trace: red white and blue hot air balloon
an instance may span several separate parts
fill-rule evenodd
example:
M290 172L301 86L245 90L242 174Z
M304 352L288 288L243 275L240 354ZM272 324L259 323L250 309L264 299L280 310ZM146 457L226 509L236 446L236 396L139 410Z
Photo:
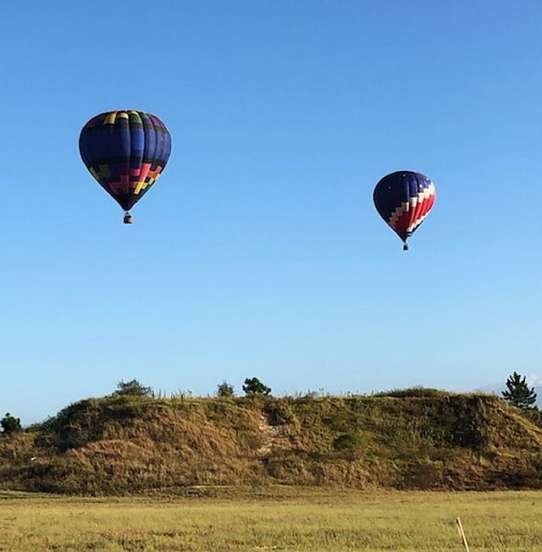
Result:
M425 175L411 171L397 171L386 176L377 183L373 194L374 204L379 214L400 238L403 242L403 250L408 250L407 240L423 222L431 210L436 200L436 191L434 183Z

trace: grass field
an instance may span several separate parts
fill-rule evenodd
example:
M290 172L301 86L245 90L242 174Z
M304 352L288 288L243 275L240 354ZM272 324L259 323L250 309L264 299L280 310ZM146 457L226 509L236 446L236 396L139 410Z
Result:
M313 552L366 550L383 551L464 551L454 523L456 516L461 516L472 551L542 551L542 492L445 493L441 492L355 492L312 489L277 488L256 493L197 498L159 498L85 499L0 493L0 551L11 552L52 550L81 551L275 551L284 550Z

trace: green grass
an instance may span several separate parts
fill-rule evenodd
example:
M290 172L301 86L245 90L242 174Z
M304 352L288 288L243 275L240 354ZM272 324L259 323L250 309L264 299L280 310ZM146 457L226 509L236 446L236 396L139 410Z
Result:
M479 493L409 492L367 492L301 488L273 487L243 495L237 489L230 497L224 489L214 498L183 498L161 497L151 498L87 499L0 493L0 551L18 552L54 550L69 551L225 551L273 551L285 550L307 552L371 550L376 551L463 551L454 522L456 516L461 516L472 552L482 551L531 552L542 550L542 492L531 491Z

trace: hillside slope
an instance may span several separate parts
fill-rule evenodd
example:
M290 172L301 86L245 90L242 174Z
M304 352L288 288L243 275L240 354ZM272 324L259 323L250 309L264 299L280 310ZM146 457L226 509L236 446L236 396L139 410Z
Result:
M542 430L497 398L480 395L452 395L435 393L428 396L385 396L338 398L224 399L157 399L130 397L115 397L85 400L68 407L46 423L14 436L0 438L0 488L82 494L122 494L154 491L174 492L182 487L200 485L252 485L256 484L335 485L363 488L437 489L542 488Z

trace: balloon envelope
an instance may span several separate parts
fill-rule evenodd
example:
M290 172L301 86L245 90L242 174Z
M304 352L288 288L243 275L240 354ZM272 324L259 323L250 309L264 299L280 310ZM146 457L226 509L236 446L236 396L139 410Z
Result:
M90 119L83 128L80 135L79 146L82 159L88 169L101 186L127 211L146 194L160 176L166 165L171 151L171 136L162 121L153 114L133 110L104 112Z
M425 175L411 171L397 171L386 176L377 183L373 196L375 207L382 218L404 242L411 236L426 218L433 206L436 199L436 191L434 183Z

